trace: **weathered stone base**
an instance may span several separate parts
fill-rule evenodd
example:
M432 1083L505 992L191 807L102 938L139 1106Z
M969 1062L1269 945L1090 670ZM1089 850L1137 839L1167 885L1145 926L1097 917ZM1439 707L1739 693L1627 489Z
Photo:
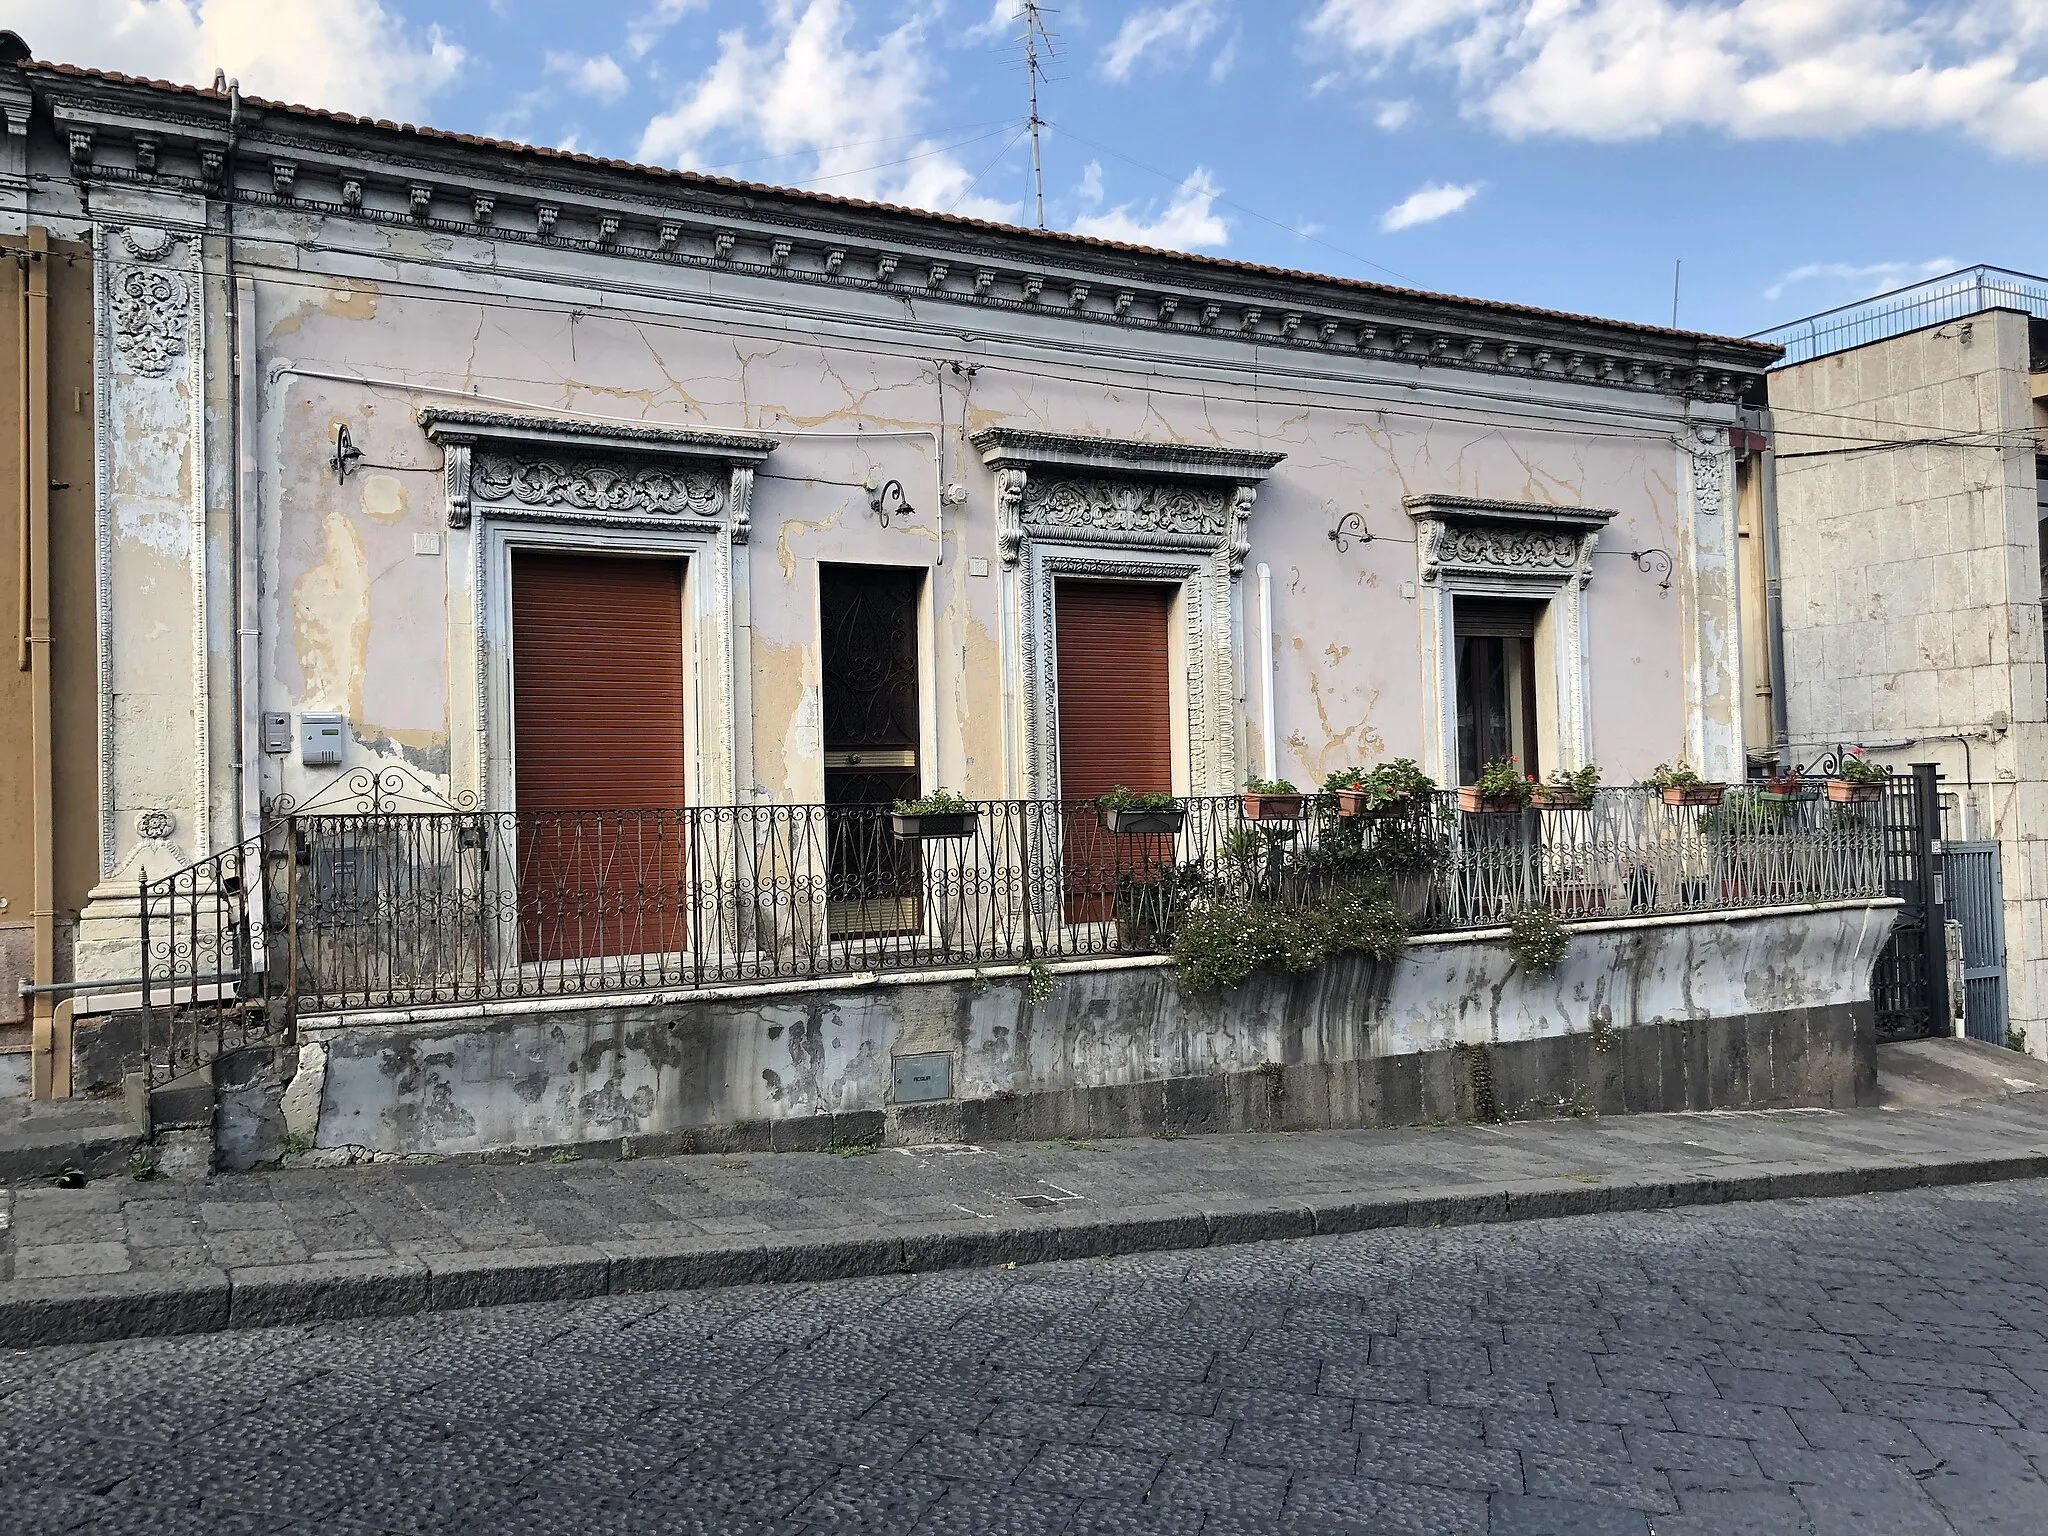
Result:
M1431 936L1389 965L1346 956L1301 976L1258 975L1230 993L1190 994L1160 960L1136 958L1053 966L1049 983L1021 971L845 979L662 997L578 999L302 1021L302 1049L287 1093L292 1131L321 1149L444 1156L566 1146L678 1149L812 1147L870 1136L878 1118L890 1140L921 1141L1370 1126L1653 1110L1858 1105L1876 1091L1869 978L1897 904L1871 903L1585 924L1556 971L1523 973L1497 933ZM953 1097L929 1104L893 1102L893 1062L920 1057Z
M1742 1018L1673 1022L1523 1041L1309 1065L1271 1066L1229 1074L889 1108L886 1140L903 1144L1390 1127L1689 1110L1869 1107L1876 1102L1875 1013L1869 1004L1839 1004Z

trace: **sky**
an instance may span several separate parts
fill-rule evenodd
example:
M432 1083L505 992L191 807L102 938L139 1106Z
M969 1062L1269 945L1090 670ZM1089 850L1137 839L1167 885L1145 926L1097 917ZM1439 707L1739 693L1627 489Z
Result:
M1043 17L1053 35L1042 88L1044 223L1055 228L1357 278L1659 324L1681 326L1741 335L1967 264L2048 271L2048 0L1059 0ZM21 32L38 57L202 84L221 66L250 94L640 161L1015 222L1035 222L1019 0L0 0L0 24Z

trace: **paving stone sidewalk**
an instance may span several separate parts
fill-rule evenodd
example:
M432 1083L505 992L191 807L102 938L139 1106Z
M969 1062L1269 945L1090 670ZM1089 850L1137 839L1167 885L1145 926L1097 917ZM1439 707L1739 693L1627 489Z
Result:
M1796 1196L1834 1195L2048 1175L2048 1093L1931 1108L1674 1115L1425 1129L883 1150L860 1156L795 1153L529 1164L379 1165L142 1182L120 1175L75 1190L43 1185L0 1190L0 1346L92 1340L656 1290L920 1271L1216 1245L1396 1226L1435 1226Z

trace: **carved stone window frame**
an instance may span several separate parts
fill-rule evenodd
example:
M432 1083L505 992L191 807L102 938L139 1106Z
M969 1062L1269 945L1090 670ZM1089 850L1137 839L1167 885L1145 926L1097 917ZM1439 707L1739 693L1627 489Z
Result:
M474 687L451 687L452 784L474 788L484 806L498 810L517 809L512 733L511 561L518 549L684 560L683 634L686 674L686 801L696 805L734 804L740 783L748 669L736 661L751 625L745 557L756 469L778 445L771 438L684 428L589 422L542 415L428 407L417 414L423 432L445 451L449 654L470 666Z
M997 479L1006 776L1010 793L1036 799L1060 795L1055 584L1061 578L1165 583L1178 589L1174 705L1184 736L1174 744L1177 792L1224 794L1238 788L1241 627L1235 585L1249 550L1248 522L1258 489L1284 454L1113 439L996 427L969 438Z
M1591 579L1593 548L1615 510L1496 500L1445 494L1412 494L1403 501L1416 529L1419 622L1425 677L1425 769L1442 784L1458 779L1455 598L1461 596L1522 599L1550 604L1539 636L1548 642L1538 661L1548 660L1548 681L1538 692L1552 700L1555 760L1547 766L1576 768L1590 759L1590 701L1585 648L1585 591Z

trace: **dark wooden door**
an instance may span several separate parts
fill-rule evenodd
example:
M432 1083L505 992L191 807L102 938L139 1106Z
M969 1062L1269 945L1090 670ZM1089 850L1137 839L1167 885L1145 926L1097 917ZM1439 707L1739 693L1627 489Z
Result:
M921 925L921 856L917 845L894 839L887 818L889 805L920 794L920 717L917 618L922 572L892 567L825 565L820 567L820 617L828 852L828 930L836 937L869 937L918 931Z
M686 675L680 561L516 551L512 563L513 710L522 959L555 960L668 953L684 946L687 869L684 817Z
M1054 588L1061 797L1067 804L1063 839L1063 879L1069 921L1104 921L1113 916L1117 879L1142 875L1172 857L1172 838L1116 835L1102 829L1093 801L1119 784L1138 792L1172 789L1172 739L1169 628L1175 589L1166 585L1062 580Z

